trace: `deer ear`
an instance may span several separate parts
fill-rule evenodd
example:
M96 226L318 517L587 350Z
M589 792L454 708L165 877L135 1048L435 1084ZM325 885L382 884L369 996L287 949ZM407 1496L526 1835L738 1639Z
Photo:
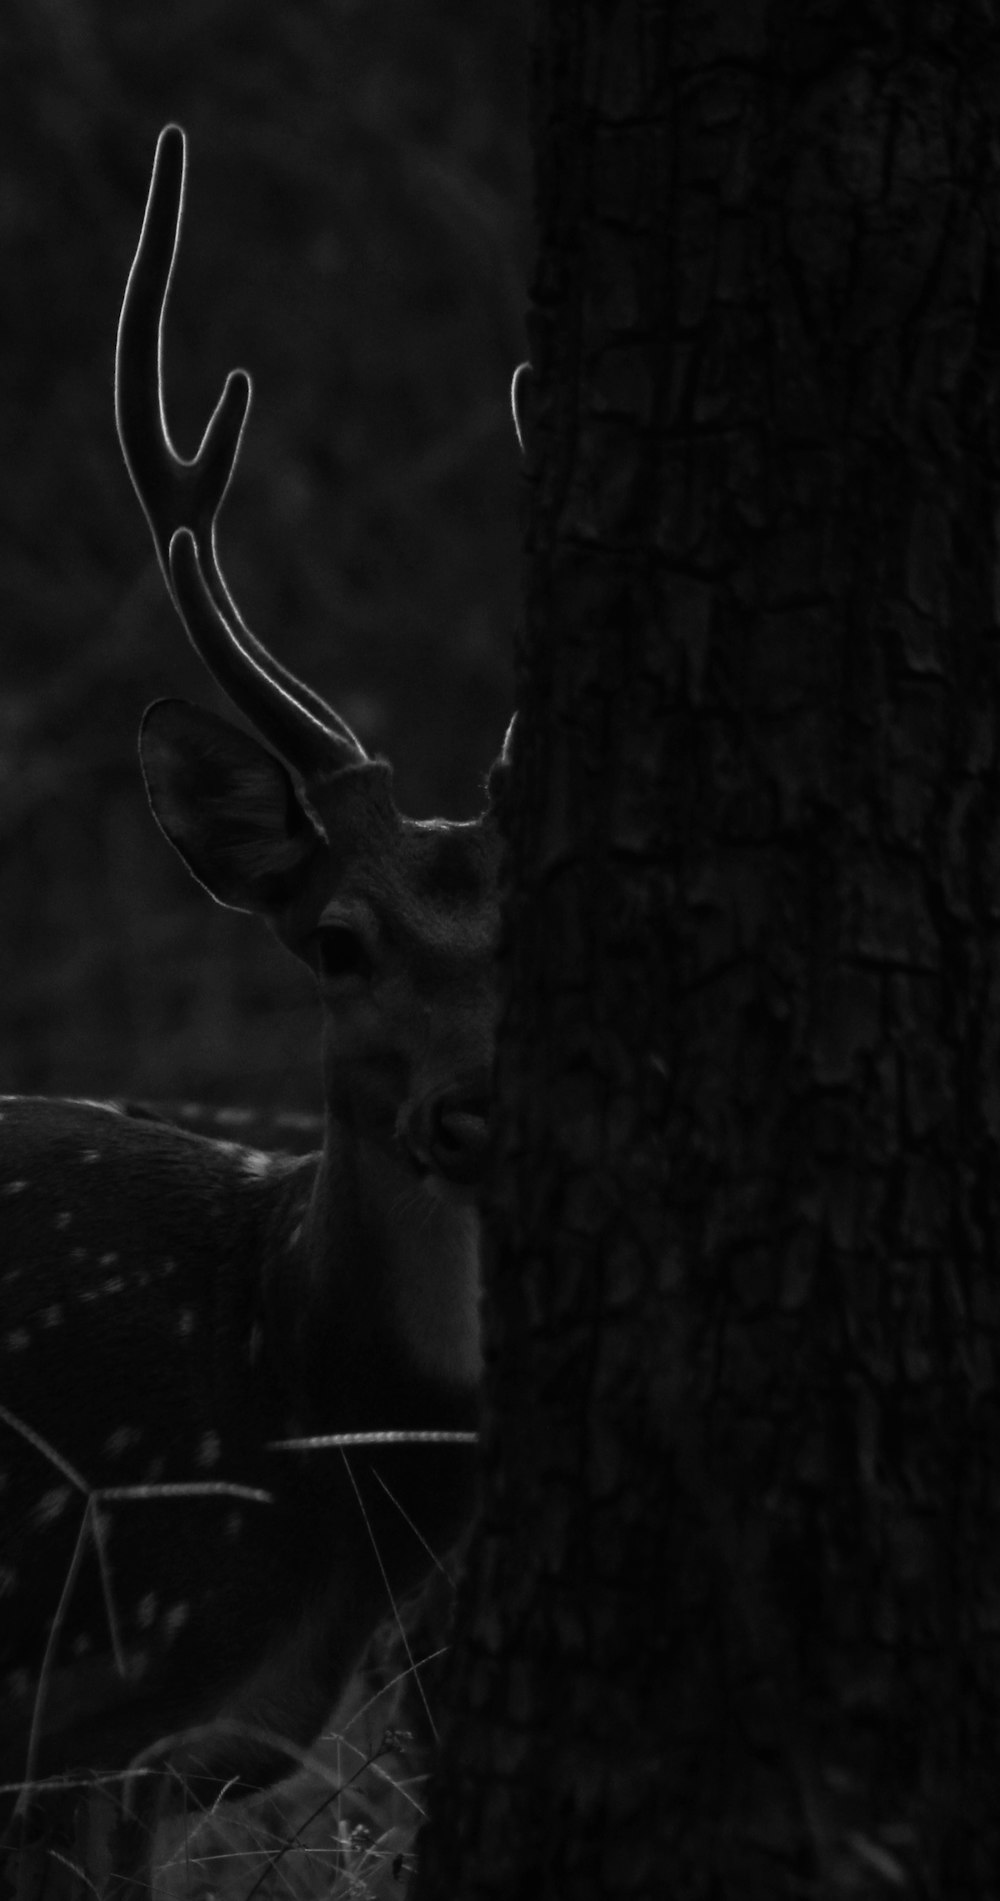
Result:
M286 902L305 868L326 841L318 823L304 805L284 764L258 742L216 715L182 700L162 699L146 709L139 734L140 759L150 805L161 830L195 876L220 903L233 908L270 914Z

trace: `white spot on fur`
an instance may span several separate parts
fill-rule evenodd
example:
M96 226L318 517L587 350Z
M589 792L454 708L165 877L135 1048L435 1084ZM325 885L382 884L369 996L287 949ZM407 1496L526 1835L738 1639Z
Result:
M65 1310L61 1304L57 1303L42 1311L42 1325L47 1329L51 1330L61 1325L65 1317Z
M72 1213L68 1211L62 1211L55 1216L54 1221L54 1225L57 1230L64 1230L69 1226L72 1220Z
M101 1160L101 1152L95 1149L90 1149L82 1152L80 1158L81 1162L88 1164L95 1163Z
M105 1292L110 1295L119 1293L125 1290L125 1281L123 1277L119 1276L114 1276L107 1279L103 1284Z
M221 1443L218 1434L214 1431L210 1431L204 1434L196 1453L196 1464L203 1469L212 1469L218 1464L221 1457Z
M190 1619L190 1606L188 1602L180 1601L166 1612L163 1621L163 1626L166 1637L171 1640L183 1629Z
M254 1150L245 1150L242 1156L241 1164L245 1173L253 1177L263 1177L269 1173L273 1165L273 1158L265 1152Z
M196 1324L196 1316L193 1309L184 1308L179 1311L176 1329L178 1336L182 1338L190 1337L194 1332Z
M38 1499L34 1509L34 1515L37 1523L44 1525L52 1524L63 1514L74 1495L74 1489L68 1484L51 1488Z
M22 1179L9 1182L4 1185L2 1191L3 1195L10 1197L16 1196L25 1190L28 1185L27 1181Z
M119 1255L117 1251L109 1251L102 1255L99 1260L100 1267L108 1267L116 1265L119 1260Z
M125 1680L129 1683L139 1682L148 1672L150 1665L150 1655L147 1650L137 1649L127 1654L125 1661Z

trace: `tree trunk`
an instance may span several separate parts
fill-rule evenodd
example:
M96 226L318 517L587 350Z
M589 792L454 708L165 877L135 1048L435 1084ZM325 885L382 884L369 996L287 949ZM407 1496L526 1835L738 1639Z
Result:
M533 86L540 249L530 322L537 408L530 445L527 608L508 825L510 845L483 1513L459 1617L450 1721L417 1890L420 1901L898 1893L993 1896L1000 1873L1000 1464L996 1358L1000 1311L1000 775L996 558L1000 7L985 0L715 0L536 0Z

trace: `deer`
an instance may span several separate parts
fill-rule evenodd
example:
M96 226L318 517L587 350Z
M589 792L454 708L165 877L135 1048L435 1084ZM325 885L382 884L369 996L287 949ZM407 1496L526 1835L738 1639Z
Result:
M489 1156L498 910L499 800L508 762L507 743L488 780L485 809L475 821L411 820L396 808L389 764L367 753L346 721L251 634L224 580L217 547L218 518L236 469L253 390L244 370L230 371L194 457L181 457L168 430L164 391L165 322L184 218L187 152L181 128L162 130L118 329L115 388L118 435L171 601L191 643L249 729L179 698L154 701L141 720L139 758L153 819L190 871L218 903L258 915L315 977L321 1006L322 1143L311 1153L272 1152L200 1134L121 1104L5 1096L0 1105L0 1778L36 1822L50 1787L118 1771L125 1779L115 1891L130 1894L146 1882L151 1821L183 1799L203 1803L272 1786L316 1739L370 1637L457 1542L473 1516L480 1367L478 1190Z

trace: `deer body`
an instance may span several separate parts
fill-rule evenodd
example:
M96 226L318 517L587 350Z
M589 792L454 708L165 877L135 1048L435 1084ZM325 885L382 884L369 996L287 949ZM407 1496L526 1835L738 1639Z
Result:
M492 805L473 823L407 820L394 805L389 766L369 757L338 714L288 673L246 628L222 578L215 547L216 519L234 467L250 398L249 379L232 372L193 461L174 451L162 412L162 330L183 205L184 135L170 127L161 138L119 334L116 386L119 433L171 596L194 646L267 745L213 713L169 699L147 709L139 746L153 816L194 874L220 902L259 914L316 976L322 1011L324 1142L318 1155L273 1155L100 1104L0 1098L0 1777L11 1782L131 1766L164 1771L203 1800L270 1784L314 1738L374 1628L423 1579L469 1520L479 1371L477 1182L486 1156L493 1037L498 838ZM314 1441L344 1434L383 1437L343 1448ZM134 1877L145 1841L127 1850Z
M36 1773L121 1768L162 1735L216 1722L180 1765L189 1780L259 1788L293 1765L280 1745L311 1742L372 1628L427 1573L428 1552L447 1553L471 1506L471 1448L460 1443L287 1450L281 1442L323 1434L462 1429L476 1424L475 1270L467 1221L419 1191L396 1195L406 1224L423 1224L420 1294L393 1282L415 1264L402 1233L357 1225L362 1209L328 1190L331 1157L289 1160L165 1131L86 1104L0 1101L2 1304L0 1459L4 1615L0 1630L0 1778L23 1776L33 1721L42 1737ZM78 1545L82 1559L60 1622L51 1678L39 1690L39 1669ZM49 1230L45 1278L37 1271L39 1230ZM315 1226L323 1230L323 1276L316 1274ZM99 1539L87 1521L95 1503L102 1521Z

